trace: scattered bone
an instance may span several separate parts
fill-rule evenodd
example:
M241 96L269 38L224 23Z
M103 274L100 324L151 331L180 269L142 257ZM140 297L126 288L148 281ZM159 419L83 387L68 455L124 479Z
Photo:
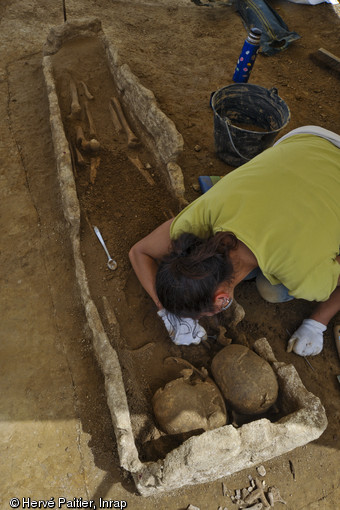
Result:
M80 83L83 87L84 89L84 93L87 99L92 100L94 99L94 97L90 92L85 82L84 81L80 81Z
M227 487L223 481L222 486L222 492L223 496L229 497L231 496L231 492Z
M248 489L244 488L241 491L241 497L243 501L249 494Z
M196 506L189 504L187 508L185 509L188 510L200 510L200 508Z
M71 112L70 117L73 118L79 118L79 116L81 112L81 106L80 106L78 97L77 88L75 83L73 79L70 77L69 88L70 86L71 102Z
M240 500L241 498L241 492L238 488L236 491L235 489L235 496L234 496L236 500Z
M251 475L248 475L248 478L251 485L248 487L247 488L248 493L251 493L256 487L255 483Z
M230 323L230 327L235 328L243 319L245 315L245 311L243 307L238 303L234 300L232 307L233 317L231 322Z
M271 506L273 507L276 502L278 502L282 503L286 505L287 504L286 502L281 496L279 492L278 488L274 487L269 487L267 496Z
M121 124L127 136L127 139L128 147L132 148L137 146L140 142L131 129L125 117L119 101L116 97L112 97L111 100L113 103L119 118Z
M196 373L204 380L208 377L208 373L206 369L202 366L201 370L198 369L188 361L182 358L180 358L171 356L165 358L164 361L166 364L170 362L175 361L176 363L183 364L187 367L194 371Z
M86 166L86 162L79 150L78 151L77 147L74 147L75 159L77 164L81 167L82 167Z
M129 159L139 171L150 185L155 185L155 183L153 179L144 167L143 163L141 161L138 156L136 157L134 157L128 156Z
M100 157L98 156L90 159L90 180L91 184L94 184L96 179L97 173L100 163Z
M266 470L264 466L262 464L260 467L259 465L256 469L259 475L263 477L266 475Z
M88 122L89 128L89 133L91 138L95 138L96 140L97 136L96 131L92 115L87 101L85 101L84 104L85 111Z
M112 121L114 126L115 131L119 134L122 130L123 129L119 120L116 112L111 104L109 104L109 108L111 116Z
M117 320L114 312L106 296L102 296L103 303L106 316L108 321L110 325L117 325Z
M247 505L250 504L254 503L258 500L260 500L263 505L264 508L270 508L270 504L269 504L264 492L262 485L259 479L255 478L255 482L257 488L248 495L244 500Z
M257 503L254 505L246 508L245 510L261 510L263 509L263 505L260 501L260 503Z
M217 327L219 328L219 332L216 339L218 343L225 346L229 345L232 343L232 339L225 336L226 330L226 329L224 326L220 325Z
M92 139L89 141L86 140L84 134L82 127L80 125L76 126L76 137L78 148L86 152L89 151L95 152L99 150L100 148L100 144L97 139Z

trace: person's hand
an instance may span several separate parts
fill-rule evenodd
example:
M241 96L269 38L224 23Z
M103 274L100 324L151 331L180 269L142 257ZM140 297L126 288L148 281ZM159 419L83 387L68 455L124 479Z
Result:
M197 321L190 318L180 318L163 308L157 312L158 316L161 317L172 341L177 345L182 345L199 344L203 338L203 340L207 339L207 334L204 328Z
M325 325L312 319L305 319L302 323L300 327L296 330L288 341L287 352L293 351L300 356L313 356L318 354L322 351L323 345L323 332L328 328Z

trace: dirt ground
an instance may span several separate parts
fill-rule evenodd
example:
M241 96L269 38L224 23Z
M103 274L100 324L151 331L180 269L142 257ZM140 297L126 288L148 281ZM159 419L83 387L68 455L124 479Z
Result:
M85 486L88 499L102 497L127 499L129 508L185 509L190 502L202 509L237 508L222 495L221 481L233 490L246 487L249 469L217 482L181 489L172 494L146 500L136 495L130 476L120 470L101 374L95 362L74 275L67 230L62 214L49 127L48 107L41 66L41 49L51 26L63 23L62 2L59 6L31 1L24 6L9 0L0 6L5 47L1 51L1 95L3 99L2 190L2 224L1 275L4 282L1 303L5 319L2 329L4 367L11 366L10 377L4 369L2 388L11 397L0 407L14 422L47 420L54 407L58 406L57 420L77 419L86 437L79 433L73 445L80 455L80 467L59 453L48 471L48 488L67 487L71 499ZM128 262L128 250L135 242L181 208L167 190L156 163L144 145L127 151L125 138L114 131L107 105L110 97L117 94L100 47L90 40L81 40L65 46L53 59L65 130L72 143L75 124L69 120L68 72L78 80L85 80L95 98L90 105L101 147L99 168L91 183L90 165L76 168L77 189L82 211L81 245L92 295L110 337L110 326L105 311L103 295L114 310L121 328L121 345L115 345L122 364L134 431L141 460L154 460L161 457L176 444L160 433L153 420L150 401L154 391L178 373L178 367L162 363L166 356L182 357L196 365L209 367L216 346L175 347L169 340L153 304L139 284ZM246 33L241 19L232 6L216 2L201 7L189 1L81 2L74 0L65 3L67 20L88 16L101 18L104 31L144 86L153 91L160 108L174 123L184 139L184 150L178 161L183 171L188 202L198 197L197 184L199 175L224 175L234 169L216 158L213 134L213 115L209 103L211 92L229 84ZM247 314L233 335L244 334L250 344L265 335L279 360L294 364L306 388L322 400L330 424L319 440L266 463L266 484L278 486L289 510L333 509L339 506L340 421L339 384L340 365L331 330L340 317L334 317L325 334L325 348L319 356L307 360L285 352L286 340L315 305L302 300L276 305L266 303L258 295L253 281L240 283L235 296ZM323 3L317 6L297 5L284 0L274 0L269 3L301 38L276 56L258 56L249 82L269 88L275 87L291 110L291 119L283 134L291 129L311 123L340 133L339 76L313 62L309 56L320 47L338 55L340 27L339 9ZM25 474L19 469L13 452L20 449L17 431L7 435L7 463L11 460L10 476L4 473L3 503L19 486L23 496L39 497L32 489L44 478L39 455L31 453ZM90 226L97 225L119 267L113 274L106 266L106 257ZM137 155L146 163L154 184L150 184L128 159ZM42 366L19 383L14 375L27 369L24 359L33 367L40 358ZM61 481L64 462L74 483ZM39 494L46 499L59 494L52 491ZM30 346L31 332L37 331L34 348ZM69 396L65 381L70 378L73 394ZM213 335L216 323L205 324ZM50 330L49 312L57 335ZM55 355L57 368L50 373ZM61 426L58 435L67 437ZM5 417L3 425L12 421ZM32 441L32 430L27 443Z

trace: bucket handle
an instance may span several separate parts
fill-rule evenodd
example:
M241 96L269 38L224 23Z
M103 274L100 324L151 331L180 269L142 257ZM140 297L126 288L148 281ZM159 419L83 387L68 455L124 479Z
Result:
M233 149L237 154L238 156L247 161L250 161L250 158L248 158L242 155L236 148L233 141L229 128L229 119L227 119L226 123L227 131L229 138L231 144Z

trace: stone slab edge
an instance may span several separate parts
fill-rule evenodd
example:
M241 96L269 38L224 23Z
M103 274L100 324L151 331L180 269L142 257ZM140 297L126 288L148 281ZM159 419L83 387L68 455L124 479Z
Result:
M81 256L79 230L80 232L80 208L73 173L69 145L64 132L54 80L52 63L50 56L44 56L43 61L43 69L47 90L50 113L50 122L62 199L64 216L69 226L69 231L74 255L76 277L80 289L81 297L85 310L87 320L93 335L93 345L95 354L104 375L108 406L110 410L117 441L118 450L121 466L130 471L139 471L142 466L139 459L133 435L123 379L117 353L112 347L103 327L98 311L91 298L84 264Z
M44 56L55 54L65 42L80 37L97 37L101 42L106 55L108 64L115 83L121 95L120 100L138 125L142 126L144 135L147 134L145 141L148 146L161 166L170 189L179 200L181 205L187 205L184 197L185 189L182 170L176 162L179 155L183 150L183 137L177 130L175 124L162 112L158 106L153 92L143 86L127 64L122 63L117 50L108 39L102 29L101 21L97 18L89 19L85 18L65 22L64 24L52 28L43 47Z
M79 231L80 227L80 210L73 173L70 151L63 127L55 86L51 58L47 55L43 59L43 67L49 103L51 128L65 218L69 226L75 264L76 275L87 319L93 334L93 345L95 354L104 374L107 399L114 427L121 466L133 474L136 486L141 495L146 496L156 495L161 492L177 489L183 486L197 484L218 479L278 456L318 438L328 425L324 408L318 398L306 390L298 374L293 366L277 362L267 341L261 338L255 345L257 352L270 362L278 377L284 410L288 414L275 424L266 419L260 419L236 429L229 425L192 437L167 455L163 461L141 464L133 435L124 385L118 357L106 334L97 309L92 301L89 290L85 268L81 257ZM119 325L113 333L119 336Z

